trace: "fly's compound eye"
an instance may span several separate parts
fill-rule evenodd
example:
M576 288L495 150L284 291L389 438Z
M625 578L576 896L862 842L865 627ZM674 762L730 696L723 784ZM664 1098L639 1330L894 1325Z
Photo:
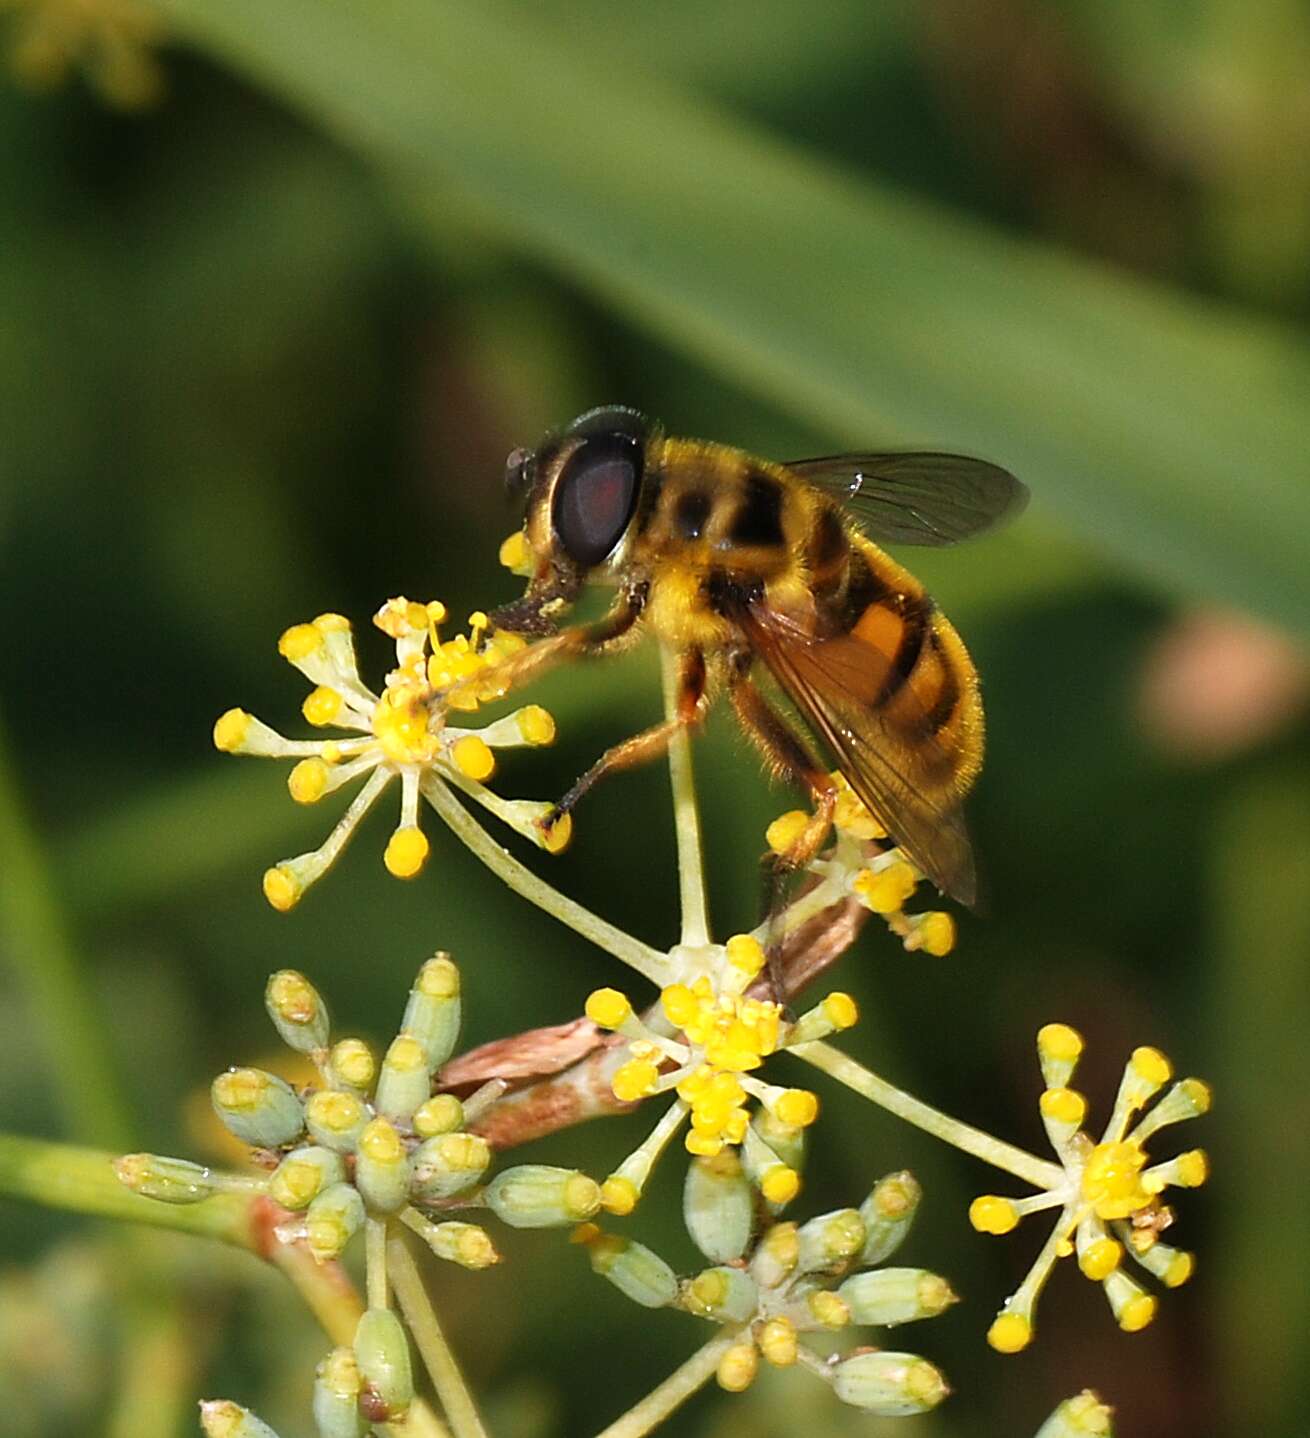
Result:
M556 487L553 509L554 531L563 549L582 568L591 568L605 559L619 542L635 511L641 476L643 455L641 446L629 435L611 433L587 438L568 458Z
M505 477L505 486L507 494L514 499L522 499L531 486L533 453L525 448L516 448L509 455L506 462Z

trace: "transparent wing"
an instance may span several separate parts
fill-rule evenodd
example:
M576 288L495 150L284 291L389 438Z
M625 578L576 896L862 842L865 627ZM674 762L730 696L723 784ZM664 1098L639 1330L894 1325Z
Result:
M853 454L795 461L785 468L840 500L873 540L895 544L942 546L955 544L1019 513L1027 502L1028 489L1008 471L983 460L944 453L916 452Z
M953 759L927 732L926 715L916 714L904 696L897 702L898 720L894 724L875 704L887 678L890 661L868 645L847 635L813 641L786 619L755 605L740 618L753 648L818 737L827 745L852 788L911 860L941 890L970 908L977 902L977 882L972 852L954 785Z

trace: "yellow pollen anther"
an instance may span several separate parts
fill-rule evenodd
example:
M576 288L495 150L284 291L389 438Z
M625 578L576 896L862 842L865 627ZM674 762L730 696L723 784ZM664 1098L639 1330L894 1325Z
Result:
M1173 1071L1171 1063L1159 1050L1152 1047L1142 1046L1134 1050L1130 1062L1137 1074L1143 1079L1154 1086L1159 1087L1169 1080Z
M1195 1260L1193 1255L1187 1252L1181 1251L1176 1254L1162 1275L1162 1280L1168 1288L1176 1288L1187 1282L1193 1274L1195 1267Z
M1123 1251L1121 1245L1114 1240L1107 1237L1094 1240L1079 1257L1079 1267L1083 1274L1090 1279L1097 1282L1102 1281L1119 1266Z
M378 1117L370 1121L362 1131L358 1144L359 1151L375 1163L388 1164L399 1162L404 1156L404 1146L396 1129L386 1118Z
M602 988L592 992L587 999L585 1007L586 1016L599 1027L612 1030L623 1024L632 1013L631 1003L624 994L612 988Z
M1048 1088L1042 1094L1039 1101L1040 1112L1045 1117L1059 1123L1076 1127L1081 1124L1086 1114L1087 1106L1085 1098L1074 1090L1066 1088Z
M761 1178L759 1186L763 1197L769 1202L777 1204L786 1204L796 1197L800 1189L800 1176L795 1170L783 1165L777 1165L770 1168Z
M918 941L917 949L934 957L943 957L951 952L955 946L957 934L954 918L949 913L942 911L930 911L919 917L913 932Z
M851 881L851 887L873 913L884 914L898 913L913 894L917 885L917 877L909 864L902 860L897 860L877 871L866 868L859 871Z
M974 1199L969 1208L969 1221L976 1231L996 1235L1001 1235L1012 1231L1019 1223L1019 1215L1013 1202L1006 1198L993 1195L985 1195Z
M839 1030L850 1028L858 1021L858 1008L853 998L844 992L836 991L826 996L821 1005L825 1017Z
M335 690L327 686L321 685L311 691L302 704L302 712L306 720L312 725L319 727L331 725L336 722L343 706L342 696Z
M623 1102L634 1102L653 1093L657 1087L658 1077L658 1068L655 1063L645 1059L634 1059L622 1065L615 1073L612 1082L612 1090L616 1098Z
M987 1342L997 1351L1004 1354L1013 1354L1021 1351L1028 1346L1032 1339L1033 1333L1031 1322L1020 1313L1002 1313L994 1321L987 1334Z
M439 737L430 730L430 717L423 690L407 682L385 692L374 710L372 718L373 732L387 759L396 764L425 764L431 762L439 751Z
M384 865L395 878L411 879L421 872L429 856L430 846L426 837L418 827L406 826L398 829L392 834L384 853Z
M819 1103L816 1095L811 1091L800 1089L788 1089L780 1096L774 1105L773 1112L780 1121L793 1127L806 1127L814 1123L818 1117Z
M1091 1202L1098 1217L1104 1220L1124 1219L1150 1202L1150 1194L1142 1187L1141 1172L1146 1156L1136 1143L1124 1141L1098 1145L1088 1157L1082 1175L1082 1195Z
M240 749L244 742L250 726L251 716L245 711L239 708L232 708L225 712L215 723L213 730L213 741L217 749L224 752L235 752Z
M451 752L452 760L465 776L478 782L483 782L490 778L495 768L495 758L489 746L478 735L464 735L454 744Z
M729 1392L741 1392L748 1388L755 1378L758 1367L758 1354L754 1344L747 1342L734 1345L725 1352L719 1362L716 1376L720 1387Z
M308 758L297 763L288 775L287 782L289 793L297 803L308 804L318 801L326 791L329 775L328 767L321 758Z
M1181 1187L1198 1187L1204 1184L1208 1176L1209 1168L1208 1160L1204 1151L1198 1149L1181 1154L1176 1161L1176 1182Z
M727 959L732 965L753 977L763 969L765 962L765 953L758 940L749 934L739 934L729 938L725 946Z
M1038 1034L1037 1040L1039 1051L1042 1055L1058 1061L1072 1062L1080 1056L1084 1046L1083 1038L1071 1027L1062 1023L1051 1023L1042 1027Z
M556 737L556 726L552 715L540 705L529 705L520 710L517 716L517 724L522 737L528 744L539 747L550 745Z
M303 893L303 887L286 865L278 865L267 870L263 876L262 885L264 895L269 904L278 912L287 912L297 904Z
M329 1059L330 1069L343 1082L357 1089L366 1089L372 1082L377 1069L372 1052L361 1039L347 1038L338 1042L331 1051Z
M767 845L774 853L781 854L790 850L809 824L811 815L801 810L794 810L781 815L770 823L766 830L765 836Z
M1154 1319L1158 1306L1156 1298L1148 1293L1141 1293L1132 1298L1125 1304L1118 1317L1119 1325L1124 1332L1137 1332L1148 1326Z
M639 1196L636 1186L630 1179L622 1176L611 1176L601 1184L601 1205L607 1211L617 1216L626 1216L635 1209Z
M775 1366L789 1366L797 1362L797 1336L795 1327L791 1321L783 1316L767 1321L758 1332L758 1345L765 1359Z
M322 647L324 640L322 632L313 624L306 623L293 626L285 631L280 637L278 644L279 653L290 662L294 663L307 657Z

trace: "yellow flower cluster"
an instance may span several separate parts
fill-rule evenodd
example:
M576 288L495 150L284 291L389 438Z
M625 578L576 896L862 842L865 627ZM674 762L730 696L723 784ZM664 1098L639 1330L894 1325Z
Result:
M880 916L908 951L944 956L955 947L956 929L952 916L943 910L906 914L903 907L912 899L923 877L897 847L877 848L889 836L881 823L872 815L839 770L829 776L838 790L834 813L835 846L811 864L810 869L854 897L871 912ZM766 842L774 853L785 853L808 824L811 817L803 810L792 810L776 818L766 829Z
M418 823L419 799L432 784L455 785L541 847L556 853L567 844L572 826L567 816L549 829L543 825L553 806L546 802L504 800L483 786L495 771L494 749L550 744L556 731L552 717L538 705L528 705L476 731L449 724L450 711L469 713L504 696L509 685L505 664L527 645L520 635L490 632L486 614L471 614L468 632L443 641L438 633L447 611L439 601L420 604L401 597L388 601L374 617L374 624L395 642L396 663L378 694L366 687L359 676L350 622L330 612L284 631L278 651L314 685L301 708L310 725L348 731L347 736L322 740L288 740L242 709L228 710L214 725L214 743L223 752L298 759L287 780L294 800L308 805L365 774L367 781L321 847L273 866L264 876L264 893L275 909L289 910L334 860L370 806L394 777L401 781L401 820L386 846L384 864L395 877L414 878L426 864L430 846Z
M1081 1130L1088 1109L1085 1098L1069 1086L1083 1047L1082 1037L1066 1024L1047 1024L1038 1034L1038 1051L1046 1086L1039 1103L1041 1118L1063 1169L1063 1182L1022 1201L989 1194L974 1200L969 1220L977 1230L998 1235L1012 1230L1027 1213L1059 1207L1061 1213L1044 1249L1018 1291L1008 1301L989 1330L989 1341L999 1352L1018 1352L1032 1340L1034 1302L1058 1258L1076 1254L1079 1268L1090 1279L1102 1284L1118 1325L1129 1333L1146 1327L1156 1315L1157 1298L1121 1267L1125 1252L1168 1289L1185 1283L1194 1269L1194 1256L1164 1243L1159 1236L1173 1220L1159 1198L1168 1186L1195 1187L1206 1181L1208 1165L1203 1151L1193 1149L1163 1163L1149 1164L1145 1144L1160 1128L1204 1114L1212 1102L1209 1087L1197 1078L1181 1079L1161 1094L1172 1077L1172 1065L1156 1048L1138 1047L1126 1065L1110 1120L1099 1142Z

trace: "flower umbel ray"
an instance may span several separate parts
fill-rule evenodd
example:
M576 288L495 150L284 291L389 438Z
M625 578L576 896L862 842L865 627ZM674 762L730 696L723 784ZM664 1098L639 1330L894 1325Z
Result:
M592 992L585 1010L596 1025L618 1032L629 1040L629 1059L614 1073L614 1095L627 1103L672 1091L677 1097L646 1140L612 1174L602 1190L606 1209L619 1215L632 1212L659 1154L685 1121L691 1121L683 1143L690 1154L711 1159L727 1147L740 1148L745 1169L767 1202L784 1205L799 1192L800 1180L795 1161L803 1131L818 1117L818 1100L811 1091L768 1084L755 1075L768 1056L793 1044L825 1036L856 1022L855 1003L845 994L832 994L794 1024L785 1023L779 1004L745 995L765 964L764 952L756 937L739 933L717 951L722 961L711 965L715 981L706 973L664 986L659 1003L667 1025L658 1028L641 1020L624 994L609 988Z
M1121 1265L1125 1253L1167 1288L1179 1287L1192 1275L1194 1256L1164 1243L1159 1236L1172 1222L1172 1212L1159 1201L1166 1187L1197 1187L1207 1178L1207 1159L1199 1148L1154 1165L1147 1160L1146 1143L1160 1128L1207 1113L1212 1099L1208 1085L1193 1077L1172 1082L1172 1065L1157 1048L1137 1047L1126 1065L1112 1113L1099 1142L1083 1130L1087 1101L1069 1086L1084 1045L1081 1036L1068 1025L1053 1022L1039 1030L1037 1047L1046 1086L1039 1104L1044 1126L1065 1173L1062 1183L1021 1200L993 1195L978 1197L970 1207L970 1222L980 1231L995 1234L1010 1232L1026 1214L1058 1208L1059 1215L1039 1256L1015 1294L1008 1299L989 1330L988 1340L998 1352L1018 1352L1032 1342L1036 1299L1059 1258L1075 1254L1082 1273L1102 1285L1116 1321L1127 1332L1139 1331L1152 1321L1159 1305L1155 1296Z
M395 877L412 878L423 869L430 848L417 819L423 785L436 782L457 787L539 846L556 853L567 844L572 826L567 816L548 830L542 825L553 806L545 801L506 800L485 786L495 770L495 749L550 744L556 732L552 716L538 705L528 705L476 730L449 723L451 712L472 713L505 695L507 684L501 665L527 645L522 636L490 631L486 614L471 614L468 632L442 642L438 633L447 611L439 601L420 604L401 597L388 601L374 617L374 624L395 641L396 663L377 694L360 679L350 624L342 615L328 613L283 632L278 651L314 685L301 708L310 725L346 732L337 738L289 740L242 709L229 709L214 725L214 743L223 752L298 760L288 777L288 789L297 803L313 803L356 779L366 780L322 846L279 863L264 873L263 890L273 908L288 911L330 866L383 789L398 778L401 788L401 818L386 847L383 863Z

